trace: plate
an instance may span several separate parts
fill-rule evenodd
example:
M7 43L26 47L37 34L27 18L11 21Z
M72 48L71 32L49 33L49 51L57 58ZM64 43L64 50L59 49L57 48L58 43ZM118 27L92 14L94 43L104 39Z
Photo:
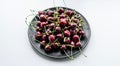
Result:
M60 54L62 53L60 51L56 52L49 53L49 54L44 51L44 50L40 48L40 44L36 42L35 41L34 34L35 36L35 29L34 31L31 27L31 23L32 23L33 27L36 27L36 18L38 21L38 17L36 15L31 22L30 24L28 30L28 36L30 43L33 47L35 50L36 51L40 54L44 55L48 57L55 58L64 58L68 57L64 54ZM82 45L82 46L81 50L85 50L84 49L87 45L90 39L91 34L91 30L88 22L84 16L80 13L76 11L77 14L79 14L83 21L82 26L84 27L82 27L86 34L86 35L85 39L81 41ZM74 50L73 52L73 56L81 53L80 52L79 50L78 50ZM47 11L48 9L51 10L55 10L56 8L57 7L53 7L51 8L46 9L43 11ZM73 10L71 11L75 10L70 8L65 7L61 7L61 8L69 10ZM67 51L68 54L70 54L70 51ZM60 8L59 6L58 8Z

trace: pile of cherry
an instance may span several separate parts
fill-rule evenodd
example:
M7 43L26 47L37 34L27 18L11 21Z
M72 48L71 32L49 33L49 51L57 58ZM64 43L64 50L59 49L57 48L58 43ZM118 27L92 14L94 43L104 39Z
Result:
M70 10L62 8L57 8L54 10L39 11L38 14L39 19L36 23L36 31L35 38L36 42L40 42L39 43L41 47L41 48L45 50L45 52L49 53L57 51L62 51L60 52L64 53L64 51L69 50L78 50L82 47L81 42L81 40L84 40L85 36L86 36L84 30L82 28L82 20L79 14L77 14L74 10Z

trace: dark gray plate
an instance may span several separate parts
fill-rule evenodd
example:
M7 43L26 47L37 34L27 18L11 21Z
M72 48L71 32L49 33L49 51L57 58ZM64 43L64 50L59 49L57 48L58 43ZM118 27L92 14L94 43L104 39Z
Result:
M53 52L49 54L44 51L44 50L40 48L40 44L35 42L35 37L34 39L35 32L31 27L29 24L28 35L28 37L30 42L34 49L36 49L36 51L40 54L53 58L66 58L67 56L63 54L62 54L59 52ZM90 27L87 21L84 16L80 14L80 13L76 11L78 15L79 14L80 15L83 21L83 25L82 23L83 27L83 31L84 30L86 34L86 38L82 41L82 50L87 46L89 39L90 41L91 32ZM35 19L37 18L38 20L38 18L36 15L33 20L30 22L32 23L34 27L36 27L36 23ZM73 53L73 55L75 55L81 52L77 51L79 50L74 50ZM53 8L49 8L45 10L43 11L45 11L49 9L51 10L55 10L57 8L55 7L51 7ZM68 10L74 10L66 7L65 7L61 7ZM67 51L68 54L70 54L70 51Z

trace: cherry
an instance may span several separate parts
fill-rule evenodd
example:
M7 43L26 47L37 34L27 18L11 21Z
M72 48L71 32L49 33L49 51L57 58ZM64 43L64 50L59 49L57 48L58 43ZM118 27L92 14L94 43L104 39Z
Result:
M45 25L48 25L48 22L46 20Z
M45 51L48 52L50 52L52 49L50 45L46 45L45 47Z
M60 39L64 38L63 37L62 34L57 34L56 37Z
M67 25L67 20L65 19L60 19L60 26L63 27Z
M59 44L57 42L53 44L52 43L52 47L55 49L58 49L59 48Z
M55 27L56 32L61 32L61 27Z
M45 46L46 45L46 41L44 40L40 42L41 46Z
M60 49L62 50L66 50L66 48L67 50L66 45L61 45Z
M54 12L55 11L51 11L51 10L47 12L48 16L53 16Z
M70 25L71 29L75 29L77 26L77 24L75 23L71 23Z
M50 28L54 28L55 27L55 23L51 23L49 26Z
M78 23L79 20L76 18L75 18L72 20L76 23Z
M36 32L36 35L41 36L42 35L41 32L37 31L39 32Z
M41 15L45 13L43 11L39 11L38 14Z
M43 50L46 44L46 40L45 42L44 40L40 42L40 48L43 48Z
M55 19L52 17L48 17L47 19L48 23L50 23Z
M78 32L80 33L79 34L82 36L86 35L84 34L86 33L82 30Z
M41 34L40 32L36 32L35 37L36 40L40 40Z
M50 35L49 37L49 41L52 42L55 40L55 36L54 35Z
M65 30L64 33L65 36L69 37L71 34L69 30Z
M65 37L64 40L65 43L70 43L70 37Z
M70 44L72 47L75 47L75 44L72 40Z
M50 29L49 29L46 30L47 35L53 34L52 33Z
M77 42L81 39L80 38L78 35L74 35L72 40L76 43Z
M43 34L42 36L42 40L45 40L47 38L46 34Z
M64 13L70 17L74 14L73 11L69 10L68 10Z
M46 16L42 14L38 17L40 17L40 21L43 22L47 21L46 20Z
M81 47L81 42L77 42L75 46L77 47Z
M59 14L64 13L64 9L63 8L59 8L58 12Z
M37 22L37 26L40 26L40 23L42 22L38 21Z
M38 25L36 28L36 31L40 31L40 27Z
M64 14L60 14L62 15L59 15L60 20L61 18L65 18L66 16Z

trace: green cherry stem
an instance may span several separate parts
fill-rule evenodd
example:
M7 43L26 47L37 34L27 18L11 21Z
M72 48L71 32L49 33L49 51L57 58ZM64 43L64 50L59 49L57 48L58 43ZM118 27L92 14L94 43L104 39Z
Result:
M40 41L36 39L34 40L39 43Z
M85 56L83 57L87 57L83 52L79 46L79 49L82 54L83 55Z
M71 58L73 58L73 51L72 53L73 47L71 47Z
M63 50L66 56L71 60L73 60L73 57L70 57L66 51L64 50Z

